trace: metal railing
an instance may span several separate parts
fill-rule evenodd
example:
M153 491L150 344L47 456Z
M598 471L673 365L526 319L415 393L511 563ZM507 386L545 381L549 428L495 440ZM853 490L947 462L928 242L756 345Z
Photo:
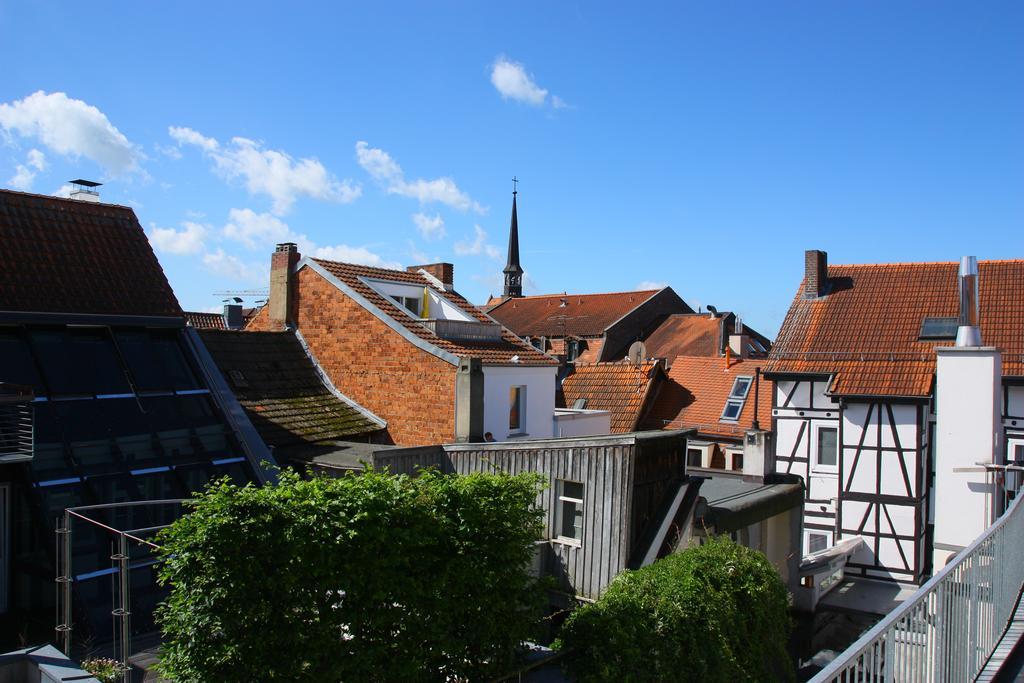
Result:
M0 402L0 463L20 462L31 460L33 452L33 426L31 405L28 401L20 402L5 402Z
M477 321L466 321L446 319L428 319L419 321L437 336L447 339L475 342L493 342L502 340L502 327L495 323L485 323Z
M1013 501L1006 513L907 600L866 633L812 679L811 683L894 682L970 682L981 672L1008 625L1024 581L1024 515L1018 499Z

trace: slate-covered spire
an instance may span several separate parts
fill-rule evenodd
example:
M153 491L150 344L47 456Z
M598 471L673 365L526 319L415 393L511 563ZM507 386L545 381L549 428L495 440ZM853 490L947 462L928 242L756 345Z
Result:
M514 189L509 239L507 264L503 270L504 274L504 297L522 297L522 278L523 270L520 264L516 196L518 191ZM513 177L514 188L516 188L518 180Z

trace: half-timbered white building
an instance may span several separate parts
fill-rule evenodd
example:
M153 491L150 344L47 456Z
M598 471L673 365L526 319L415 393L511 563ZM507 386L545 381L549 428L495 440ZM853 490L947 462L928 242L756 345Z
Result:
M959 278L957 262L828 266L825 252L807 251L805 276L772 350L764 375L775 382L772 406L776 471L801 475L806 481L803 551L806 555L859 535L865 541L847 566L846 575L919 583L931 573L932 567L971 541L995 515L1003 482L995 473L1006 461L1024 460L1024 261L964 261L974 274ZM977 333L962 337L967 326Z

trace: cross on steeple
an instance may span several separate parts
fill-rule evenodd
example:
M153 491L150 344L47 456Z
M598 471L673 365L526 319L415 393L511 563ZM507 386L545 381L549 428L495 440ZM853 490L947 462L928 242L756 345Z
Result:
M522 280L523 270L519 261L519 245L516 201L518 178L514 176L513 202L509 236L507 264L503 270L504 276L504 298L522 297Z

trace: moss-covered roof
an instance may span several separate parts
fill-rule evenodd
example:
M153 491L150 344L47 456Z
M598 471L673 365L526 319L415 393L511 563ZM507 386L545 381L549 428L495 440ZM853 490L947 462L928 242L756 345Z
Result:
M278 448L350 439L375 432L383 428L384 422L353 402L344 400L334 393L324 384L315 365L292 332L253 332L210 330L200 330L199 334L243 408L266 443Z

